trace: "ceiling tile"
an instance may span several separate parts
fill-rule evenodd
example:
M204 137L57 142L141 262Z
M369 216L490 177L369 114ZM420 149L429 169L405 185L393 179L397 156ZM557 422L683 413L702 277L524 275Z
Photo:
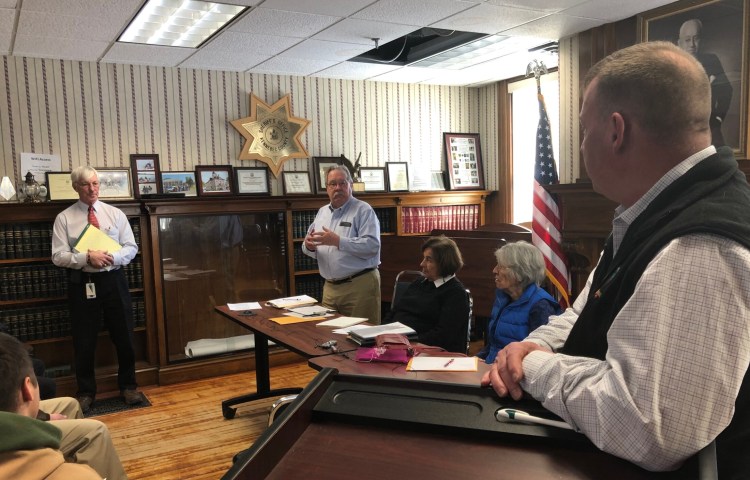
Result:
M474 1L440 0L381 0L363 9L352 16L354 18L383 22L388 22L411 25L426 26L462 11L475 7L480 2Z
M474 8L464 11L453 16L448 19L437 22L431 25L432 27L480 33L494 34L539 18L547 14L528 10L510 7L501 7L489 4L481 4Z
M364 80L402 67L390 65L372 64L353 62L343 62L321 71L315 76L330 77L355 80Z
M444 76L452 76L454 71L432 68L403 67L371 78L369 80L402 83L429 83L429 80Z
M315 34L340 20L341 17L328 16L302 13L288 12L263 8L257 8L248 13L230 27L228 31L241 32L247 32L262 35L277 35L281 34L288 37L306 38Z
M119 34L121 26L108 22L104 22L94 17L84 17L23 10L19 18L18 27L18 33L23 35L38 36L51 36L70 39L76 39L82 42L90 40L97 40L108 42ZM50 25L54 25L54 29L49 29Z
M118 0L114 2L97 0L23 0L23 11L33 11L51 13L59 15L66 15L97 18L100 21L116 21L116 20L128 22L141 7L142 0Z
M638 0L615 2L604 2L600 0L590 0L582 3L563 12L569 15L599 19L609 22L630 17L637 14L666 4L673 3L674 0Z
M498 6L505 6L514 7L548 13L555 13L579 4L584 0L486 0L487 3Z
M257 73L280 74L306 76L335 65L338 61L305 59L289 59L276 56L255 66L247 71Z
M18 0L0 0L0 9L7 9L5 8L11 9L15 8Z
M320 40L324 40L367 45L374 45L373 38L378 38L381 45L420 28L418 26L412 25L401 25L364 20L356 19L346 19L313 36L313 38Z
M308 59L338 61L348 60L365 52L371 49L373 45L362 45L347 43L333 42L321 40L307 39L280 53L279 57L289 58Z
M574 33L590 29L600 24L592 19L571 16L560 14L553 14L548 16L502 32L503 35L519 36L529 36L556 41L561 38L568 36Z
M174 47L116 42L108 51L102 59L103 62L112 63L122 63L143 65L170 66L177 66L196 51L194 49Z
M307 0L266 0L263 4L263 8L268 8L288 11L337 16L346 17L375 2L375 0L317 0L313 1Z
M15 11L11 9L0 8L0 54L9 54L12 39L14 23L15 23Z
M25 56L47 58L55 58L67 60L94 61L98 60L109 46L109 42L100 42L91 40L83 42L73 39L19 35L16 36L13 54L17 56Z

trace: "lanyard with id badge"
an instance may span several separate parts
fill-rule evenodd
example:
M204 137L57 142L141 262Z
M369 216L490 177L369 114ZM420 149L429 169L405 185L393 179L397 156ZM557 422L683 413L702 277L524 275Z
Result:
M85 284L86 298L89 299L95 299L96 297L96 289L95 285L93 281L92 282L90 277L89 276L89 281Z

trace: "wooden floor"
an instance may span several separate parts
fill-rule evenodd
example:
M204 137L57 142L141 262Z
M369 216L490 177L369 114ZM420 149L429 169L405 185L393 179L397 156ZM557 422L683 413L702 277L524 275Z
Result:
M158 387L147 387L142 389L152 403L150 407L95 417L109 427L115 445L129 479L177 480L198 479L219 479L229 468L234 454L249 447L267 426L269 408L275 399L257 401L238 408L236 417L231 420L224 419L221 410L221 400L255 391L255 373L251 372ZM271 368L272 388L303 387L318 373L304 362Z

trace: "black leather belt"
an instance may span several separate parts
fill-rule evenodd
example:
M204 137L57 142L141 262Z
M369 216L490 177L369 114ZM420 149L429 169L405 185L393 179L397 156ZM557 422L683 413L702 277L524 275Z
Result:
M376 269L373 266L372 268L368 268L355 273L347 277L335 280L325 280L330 284L337 285L351 281L353 279Z

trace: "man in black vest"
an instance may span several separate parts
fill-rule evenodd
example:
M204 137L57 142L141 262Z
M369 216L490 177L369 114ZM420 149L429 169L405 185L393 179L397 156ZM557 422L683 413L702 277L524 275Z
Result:
M595 190L619 204L602 257L573 306L522 341L510 344L498 354L495 364L482 381L502 396L522 397L524 390L589 437L599 448L653 471L672 470L716 439L720 479L750 479L750 381L744 381L750 360L750 188L730 149L711 146L710 118L710 86L705 71L695 58L666 41L639 44L616 52L595 65L587 75L580 119L584 134L580 149Z

